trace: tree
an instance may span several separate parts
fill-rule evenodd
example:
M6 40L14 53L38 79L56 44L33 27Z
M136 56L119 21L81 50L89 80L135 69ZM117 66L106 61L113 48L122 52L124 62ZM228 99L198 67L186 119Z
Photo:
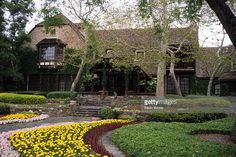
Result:
M25 50L26 47L23 46L25 41L29 41L30 40L28 36L25 32L25 27L29 17L31 17L34 11L34 4L32 0L8 0L10 1L5 1L4 6L5 4L5 8L9 15L6 20L7 23L9 27L9 29L5 31L7 31L9 43L10 45L7 53L11 55L10 64L9 64L12 70L12 75L15 80L18 78L22 79L21 73L19 73L20 67L21 69L20 56Z
M71 91L74 91L77 85L79 85L83 71L87 63L91 62L91 57L87 57L92 55L90 55L90 53L94 53L96 52L96 40L94 34L94 30L95 20L98 16L99 12L103 12L105 10L103 5L107 2L106 1L96 0L82 0L78 1L74 0L62 0L62 4L58 3L62 6L63 5L67 10L69 14L78 20L79 20L83 32L84 44L80 51L83 52L80 56L80 62L79 69L75 78L71 86ZM49 29L55 26L59 26L62 24L60 19L55 16L58 13L59 9L55 5L53 6L57 0L46 0L45 6L43 10L45 22L44 22L46 30L51 30ZM91 56L95 56L95 54L94 55Z
M235 1L233 0L206 0L206 1L211 9L215 12L216 15L219 19L224 28L229 36L235 48L236 46L236 34L235 34L236 18L234 10L233 9L235 8L229 7L235 5ZM185 13L186 11L186 16L190 21L195 20L199 17L199 12L201 9L203 5L204 0L186 0L186 1L188 5L186 8Z
M140 0L139 3L139 7L142 17L147 18L152 20L154 28L160 39L160 53L164 55L169 51L171 56L171 61L170 76L171 76L175 86L175 88L177 92L181 97L182 95L181 90L177 81L174 70L174 51L173 51L169 48L170 42L169 43L171 24L172 26L174 22L178 22L180 23L185 20L184 19L183 17L185 13L183 8L186 4L185 5L185 1L181 1L175 2L167 0L159 0L161 1L153 0L148 1L144 0ZM165 59L161 59L158 64L157 73L157 77L156 96L161 97L165 97L164 83L165 85L164 80L166 72L166 61ZM182 46L180 43L180 47L176 49L178 50L179 52Z
M12 55L8 53L7 54L9 44L7 39L4 33L5 29L6 22L4 18L4 1L0 1L0 91L3 90L3 78L10 75L8 75L10 70L11 70L8 65L9 65Z
M211 96L212 94L212 87L216 76L220 76L225 72L226 72L228 68L229 71L229 66L231 62L233 50L232 52L232 46L224 47L223 44L225 36L226 35L224 35L221 40L221 43L219 47L215 48L199 48L198 52L195 55L197 61L200 62L201 67L205 69L205 71L210 78L208 83L207 90L207 96Z

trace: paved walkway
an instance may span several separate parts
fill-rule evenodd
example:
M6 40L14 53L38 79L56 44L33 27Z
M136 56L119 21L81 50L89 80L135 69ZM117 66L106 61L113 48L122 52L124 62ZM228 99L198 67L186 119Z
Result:
M44 125L52 124L52 125L57 123L72 122L78 122L87 121L91 121L91 118L89 117L50 117L44 120L31 122L25 123L14 123L10 124L0 125L0 132L12 131L13 130L19 129L28 128Z

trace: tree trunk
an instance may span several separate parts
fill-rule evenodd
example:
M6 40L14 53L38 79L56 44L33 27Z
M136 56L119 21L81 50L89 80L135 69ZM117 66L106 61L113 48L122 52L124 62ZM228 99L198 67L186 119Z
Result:
M103 70L102 81L103 93L106 94L104 93L108 90L106 90L107 80L106 67L106 62L104 59L103 64L103 68L102 72Z
M158 65L157 74L157 78L156 91L156 95L157 97L164 98L165 96L165 80L166 66L165 61L161 61Z
M171 57L170 70L170 74L169 74L171 77L175 87L176 91L177 94L182 97L182 93L180 88L179 83L176 78L176 76L174 71L175 63L175 59L174 61L175 58L174 53L171 53Z
M71 86L71 87L70 91L75 91L76 87L76 86L80 81L81 77L85 64L85 59L86 58L82 59L80 67L76 76Z
M169 32L168 9L168 5L166 1L162 1L160 2L161 4L162 12L160 12L159 16L161 17L162 21L160 24L160 25L162 29L161 38L161 42L160 49L161 47L161 52L160 52L162 56L159 63L158 62L157 77L156 92L156 96L162 98L166 97L165 96L165 82L166 66L166 62L164 58L164 57L166 54L168 47L168 36ZM159 3L158 0L156 0L157 2L158 3Z
M216 74L220 68L222 64L223 63L219 63L215 69L214 70L210 77L210 79L208 85L207 92L207 96L211 96L212 87L214 79Z

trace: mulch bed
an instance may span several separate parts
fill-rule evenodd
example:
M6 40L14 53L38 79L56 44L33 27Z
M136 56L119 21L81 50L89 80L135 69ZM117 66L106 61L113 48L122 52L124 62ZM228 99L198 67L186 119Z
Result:
M231 141L230 136L231 135L217 134L195 134L194 136L199 138L203 140L217 143L229 145L236 147L236 144Z
M104 134L108 132L126 125L141 123L139 122L131 122L129 123L117 123L104 125L96 127L92 129L85 134L84 139L85 143L91 145L92 149L97 153L101 154L102 156L106 155L110 157L116 157L108 151L106 149L101 142L101 139Z

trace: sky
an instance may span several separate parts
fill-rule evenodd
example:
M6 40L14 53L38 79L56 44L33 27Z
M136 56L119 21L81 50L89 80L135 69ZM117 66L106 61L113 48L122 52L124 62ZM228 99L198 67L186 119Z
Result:
M209 27L199 25L199 45L202 47L215 47L219 46L223 35L222 30L222 26L220 25L214 25L208 26ZM34 14L32 18L28 20L30 21L27 23L26 30L28 32L38 23L42 21L42 18L39 18L38 14ZM123 6L123 5L125 2L125 0L114 0L113 6L114 5L117 7ZM34 0L36 9L39 10L42 6L43 1L35 0ZM224 46L231 45L233 45L232 44L227 34L224 41ZM68 16L68 12L67 14L62 8L62 13L66 15L69 19L73 21L72 17Z

